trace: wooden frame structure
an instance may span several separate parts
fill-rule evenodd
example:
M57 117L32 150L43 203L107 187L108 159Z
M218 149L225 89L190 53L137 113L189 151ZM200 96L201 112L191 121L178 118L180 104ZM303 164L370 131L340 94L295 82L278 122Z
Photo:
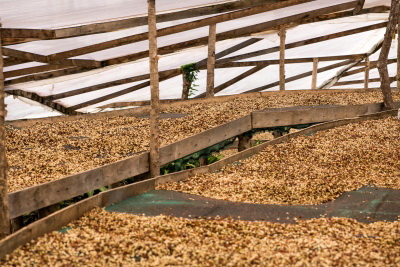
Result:
M301 13L274 20L223 32L216 32L217 24L260 14L271 11L311 2L316 0L265 0L245 1L230 1L225 3L193 8L186 12L180 11L169 12L157 15L158 22L177 21L184 19L193 19L191 21L164 28L157 30L157 37L167 36L207 26L210 28L209 36L163 46L158 49L158 55L168 54L178 50L196 46L209 44L209 55L205 61L201 61L197 65L199 69L207 68L207 93L198 97L210 96L256 73L262 69L260 65L280 64L280 70L279 88L284 89L284 84L311 75L307 72L300 76L283 79L285 75L284 64L292 62L282 59L276 63L272 61L260 63L251 70L247 71L238 77L215 87L214 82L214 69L213 58L215 42L244 36L272 29L283 29L290 23L301 24L338 18L371 12L387 12L387 7L375 7L363 10L363 0L344 1L321 8L317 8ZM44 63L45 65L24 68L20 68L5 72L6 82L6 93L27 98L65 114L80 114L78 110L90 106L137 91L150 85L150 74L143 75L101 83L87 87L74 89L53 95L42 95L22 89L17 89L19 83L62 76L134 61L148 56L148 51L144 51L99 61L88 59L78 59L74 57L139 42L148 39L149 33L145 32L47 55L22 51L8 47L1 47L5 57L5 67L14 66L34 62ZM52 30L44 29L14 29L8 28L3 30L3 39L8 42L23 40L28 42L34 40L49 40L91 35L119 30L147 24L147 15L133 18ZM285 49L289 49L385 27L386 23L377 24L318 37L250 53L219 59L237 51L251 44L250 40L244 42L243 46L237 45L228 49L221 55L216 54L215 68L225 67L230 63L230 67L247 66L245 62L237 62L244 59L267 54L277 51L284 53ZM140 81L136 85L70 106L63 106L59 100L103 89ZM171 69L160 72L160 81L168 80L182 74L179 69ZM276 84L270 84L259 88L249 89L249 93L270 88ZM199 14L210 16L200 19L193 18ZM300 59L291 63L305 62ZM330 70L322 68L319 72ZM340 66L335 64L332 68Z

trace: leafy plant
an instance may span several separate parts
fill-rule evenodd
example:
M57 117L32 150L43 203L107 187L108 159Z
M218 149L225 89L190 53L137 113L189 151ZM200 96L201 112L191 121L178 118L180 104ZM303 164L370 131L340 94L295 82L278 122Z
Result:
M185 75L185 79L189 82L190 86L189 88L189 92L188 96L190 96L194 95L194 92L198 90L195 88L199 86L195 84L195 82L198 78L198 75L199 71L197 68L196 63L191 63L189 64L188 64L181 66L181 69L184 75Z

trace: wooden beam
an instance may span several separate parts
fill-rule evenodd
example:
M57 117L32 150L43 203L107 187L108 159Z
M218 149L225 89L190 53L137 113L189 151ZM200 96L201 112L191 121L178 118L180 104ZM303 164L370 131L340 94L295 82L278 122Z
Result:
M379 29L387 26L387 22L379 23L367 26L349 30L344 31L313 38L292 43L284 45L286 49L296 48L307 45L325 41L343 37L355 34L373 30ZM260 50L249 53L247 53L240 55L226 58L222 60L218 60L217 63L222 63L236 61L256 57L263 55L278 52L280 49L279 45L271 48Z
M147 25L148 21L147 15L104 22L78 26L57 29L53 30L21 29L8 28L4 30L4 38L25 38L48 39L67 38L99 33L115 31L128 28ZM230 12L235 10L253 7L260 5L273 4L283 1L277 0L236 0L213 4L175 11L162 13L157 15L157 23L185 19L195 17L211 15L213 14Z
M266 4L228 13L194 21L161 29L157 31L157 36L160 37L186 31L207 26L221 22L240 18L265 12L298 4L309 2L314 0L289 0L285 1L280 1L273 3ZM66 51L46 56L46 63L52 63L59 60L86 54L133 43L146 40L150 37L147 31L146 33L137 34L104 42ZM355 5L352 1L345 6L347 7Z
M318 69L318 73L333 69L350 64L354 61L353 60L350 60L346 61L337 63L324 67ZM279 86L280 82L279 81L277 82L271 83L257 88L245 91L246 92L259 92L268 89L278 86ZM285 80L286 83L301 79L312 75L312 73L314 72L310 71L308 72L307 72L287 78Z
M319 62L318 58L314 58L313 61L313 65L312 80L311 89L317 89L317 82L318 66L318 62Z
M377 65L379 73L381 80L381 86L384 102L385 108L389 110L394 109L394 104L391 90L390 85L390 79L387 65L387 61L392 42L392 37L396 31L396 27L399 21L400 5L400 0L392 0L391 4L391 8L390 12L387 26L383 42Z
M365 90L369 89L369 84L370 78L369 80L370 68L370 60L368 56L365 59L365 67L364 84L364 88Z
M12 95L16 96L20 96L31 100L39 103L50 108L63 114L70 115L76 115L80 113L73 111L75 110L70 110L59 104L54 102L50 101L44 97L41 96L36 93L32 92L28 92L23 90L17 89L13 89L11 90L7 90L6 93Z
M280 51L279 56L280 54L279 73L279 81L280 81L279 85L279 89L280 91L284 91L285 89L285 52L286 34L286 30L285 26L281 26L279 31L280 43Z
M356 84L364 84L364 90L365 88L365 79L361 80L357 80L345 81L339 81L334 84L334 86L340 86ZM380 82L380 78L373 78L368 80L368 83L376 82ZM396 80L396 77L392 77L390 78L391 82L392 82ZM370 88L366 89L369 90L369 89Z
M208 51L207 72L207 80L206 93L206 97L209 98L214 96L214 90L215 70L215 57L216 37L216 24L214 24L209 26L209 32Z
M240 81L263 69L267 67L268 65L265 64L263 65L256 66L249 70L226 82L218 86L214 89L214 93L217 93ZM200 98L204 98L206 95L206 93L202 93L193 98L197 99Z
M303 124L318 123L356 117L376 112L381 108L381 104L378 103L374 104L368 104L349 106L345 106L327 107L323 106L319 107L294 107L263 111L257 111L252 113L253 119L253 128L263 128L285 126L289 126Z
M155 0L148 0L148 26L149 48L150 81L151 95L150 125L150 173L151 177L156 177L160 175L160 158L159 123L160 103L159 96L159 84L158 61L159 57L157 52L158 48L157 43L157 36L156 13L156 7Z
M5 85L11 85L28 82L32 81L36 81L53 78L62 76L67 75L85 72L90 70L93 68L75 67L68 67L63 69L41 73L34 74L28 75L21 77L16 78L5 81Z
M3 60L3 57L0 50L0 240L10 234L10 225L9 206L8 202L7 169L6 149L5 128L4 123L6 114L5 103L4 96L5 98L4 87ZM0 49L2 46L1 40L2 32L2 27L0 23Z

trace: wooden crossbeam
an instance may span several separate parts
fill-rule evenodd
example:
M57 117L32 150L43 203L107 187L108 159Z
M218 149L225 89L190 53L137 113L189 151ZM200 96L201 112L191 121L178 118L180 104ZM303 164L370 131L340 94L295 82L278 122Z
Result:
M250 8L229 13L215 16L190 22L157 30L157 36L160 37L178 33L215 24L226 21L232 20L273 10L294 5L312 1L314 0L289 0L287 1L279 2ZM138 34L91 45L54 54L48 56L49 62L57 60L86 54L133 43L146 40L148 39L148 32Z
M340 81L335 83L334 86L353 85L351 84L361 84L365 83L365 79L361 80L359 80L347 81L340 82ZM375 82L380 82L380 78L371 78L373 79L368 79L368 83ZM391 77L390 80L391 82L396 81L396 77Z
M285 46L286 49L296 48L298 47L316 43L334 39L343 37L355 34L364 32L383 28L387 26L387 22L382 22L384 23L379 23L372 25L344 31L326 35L308 39L296 42L290 43ZM221 63L234 61L246 59L255 57L271 53L278 52L279 50L279 45L271 48L255 51L253 52L227 58L217 61L217 63Z
M353 69L354 70L349 70L343 73L342 77L350 76L356 74L360 73L365 71L365 63L359 63L354 66L354 67L358 66L362 66L361 68ZM376 69L377 67L377 61L370 61L370 69ZM397 61L397 59L388 59L388 65L391 64L396 63Z
M99 23L94 23L72 27L63 28L51 30L29 29L25 29L5 28L3 32L3 38L25 38L48 39L66 38L106 32L110 32L139 26L147 25L147 15L143 15L125 19L121 19ZM190 18L234 11L235 10L254 7L260 5L272 4L284 1L280 0L235 0L214 4L190 8L182 10L167 12L157 15L157 22L159 23Z
M108 82L86 87L57 94L46 97L47 99L51 101L81 94L91 92L102 89L119 85L150 79L150 74L147 74L137 76ZM247 40L220 52L215 55L217 59L230 54L253 44L262 40L263 39L257 38L252 38ZM173 69L171 70L161 71L160 74L162 77L167 76L171 78L181 74L181 69ZM196 63L196 67L203 70L207 62L207 58Z
M285 59L285 64L309 63L313 63L314 59L318 59L318 61L334 61L350 59L359 60L365 57L367 55L363 54L355 54L353 55L331 56L322 57L310 58ZM218 68L223 68L242 67L255 66L268 64L269 65L275 65L280 63L280 60L259 60L257 61L250 61L234 62L220 63L216 64L217 69Z
M214 93L217 93L240 81L263 69L264 69L269 65L265 64L263 65L259 65L254 67L247 71L228 81L214 88ZM204 93L202 93L193 98L197 99L199 98L203 98L207 95Z
M334 64L324 67L318 68L318 73L333 69L350 64L354 62L354 60L349 60L345 61ZM245 92L259 92L268 89L278 86L279 86L279 81L272 83L253 89L244 91ZM301 79L312 75L313 71L303 73L285 79L285 83L286 83Z

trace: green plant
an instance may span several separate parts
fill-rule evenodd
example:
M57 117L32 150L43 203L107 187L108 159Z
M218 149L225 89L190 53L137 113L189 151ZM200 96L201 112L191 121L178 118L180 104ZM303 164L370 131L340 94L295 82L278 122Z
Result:
M216 155L211 154L211 156L210 154L207 158L207 164L211 164L216 162L222 159L223 157L223 155L222 154Z
M190 86L189 88L189 92L188 96L192 96L196 90L198 89L194 88L199 86L195 84L195 81L199 78L197 77L199 72L199 71L197 68L196 63L191 63L189 64L188 64L181 66L181 69L184 75L185 75L185 79L189 82Z

